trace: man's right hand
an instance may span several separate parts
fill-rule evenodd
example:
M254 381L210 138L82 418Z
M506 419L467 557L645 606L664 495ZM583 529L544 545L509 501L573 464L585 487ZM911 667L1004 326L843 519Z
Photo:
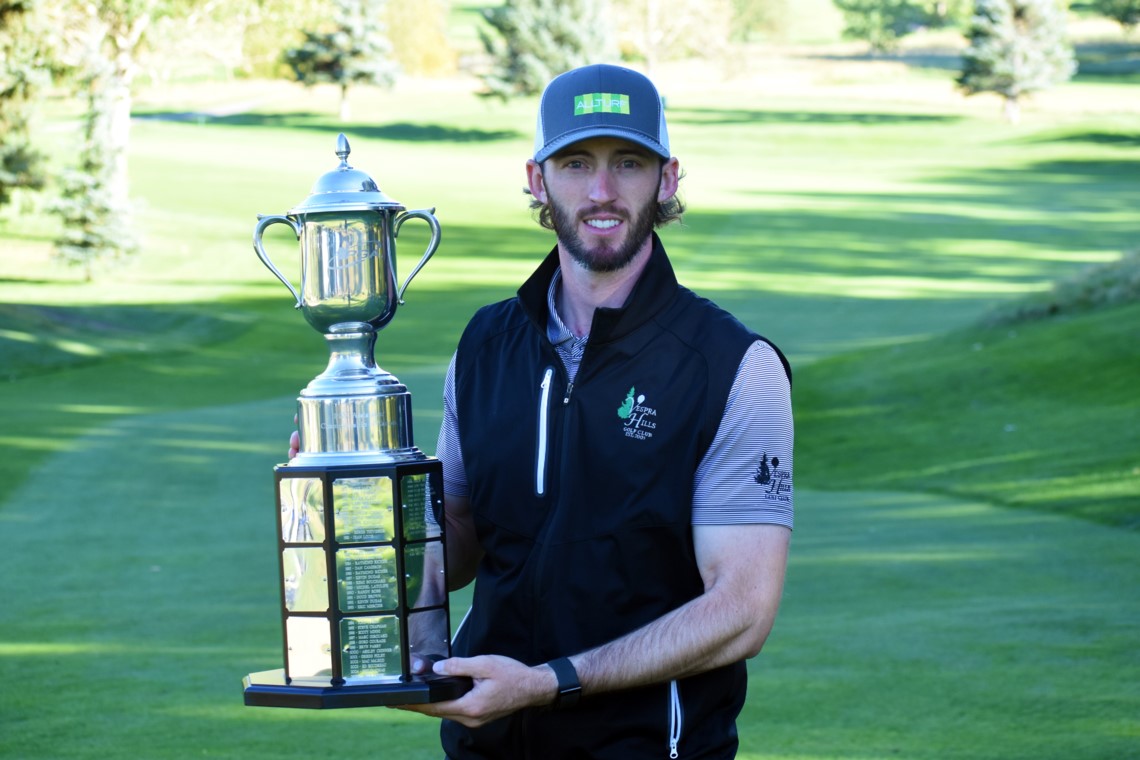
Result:
M290 436L288 457L290 461L298 454L300 445L299 431L295 429ZM298 423L298 415L295 413L293 422L296 426Z

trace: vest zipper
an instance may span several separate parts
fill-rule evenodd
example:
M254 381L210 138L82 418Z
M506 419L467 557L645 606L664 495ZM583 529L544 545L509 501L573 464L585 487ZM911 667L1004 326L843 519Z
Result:
M669 723L670 727L669 738L669 757L674 760L679 757L678 746L681 737L681 733L683 716L677 681L675 679L670 681L670 714Z
M548 427L549 403L554 367L546 367L541 383L541 392L538 413L538 431L535 487L537 495L541 496L545 495L546 485L547 455L548 447Z

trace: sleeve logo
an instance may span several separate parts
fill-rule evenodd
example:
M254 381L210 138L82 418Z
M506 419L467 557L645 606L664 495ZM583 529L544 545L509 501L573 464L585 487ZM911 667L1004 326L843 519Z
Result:
M790 501L790 495L792 488L792 478L791 471L780 467L780 459L774 456L770 458L766 452L762 455L753 478L756 483L762 486L766 486L765 497L784 502Z

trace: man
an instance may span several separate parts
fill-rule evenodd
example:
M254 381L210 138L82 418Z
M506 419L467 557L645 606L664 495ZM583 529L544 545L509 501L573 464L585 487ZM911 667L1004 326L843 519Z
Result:
M442 743L449 758L731 758L737 750L735 719L743 705L747 680L744 661L759 652L775 619L783 584L792 520L792 430L789 369L780 351L721 310L678 285L654 227L679 216L679 162L671 156L661 98L648 78L624 68L599 64L555 77L541 99L534 158L527 163L528 185L543 224L557 233L557 246L511 300L485 307L474 316L461 339L445 383L445 417L436 454L444 463L449 579L456 589L475 579L472 608L454 642L454 657L433 665L438 674L472 677L474 688L458 700L405 708L442 718Z

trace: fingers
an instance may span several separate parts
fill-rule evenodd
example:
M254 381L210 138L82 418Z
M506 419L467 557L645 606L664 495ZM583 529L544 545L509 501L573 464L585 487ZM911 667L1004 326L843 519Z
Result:
M501 706L502 696L500 692L502 686L499 682L501 674L496 673L496 663L484 657L470 658L451 658L430 663L426 658L420 659L420 665L440 676L470 676L474 682L474 688L459 699L434 703L402 705L397 708L433 717L452 720L472 728L480 726L505 714Z
M299 451L300 443L299 432L295 430L290 434L288 458L293 459Z

